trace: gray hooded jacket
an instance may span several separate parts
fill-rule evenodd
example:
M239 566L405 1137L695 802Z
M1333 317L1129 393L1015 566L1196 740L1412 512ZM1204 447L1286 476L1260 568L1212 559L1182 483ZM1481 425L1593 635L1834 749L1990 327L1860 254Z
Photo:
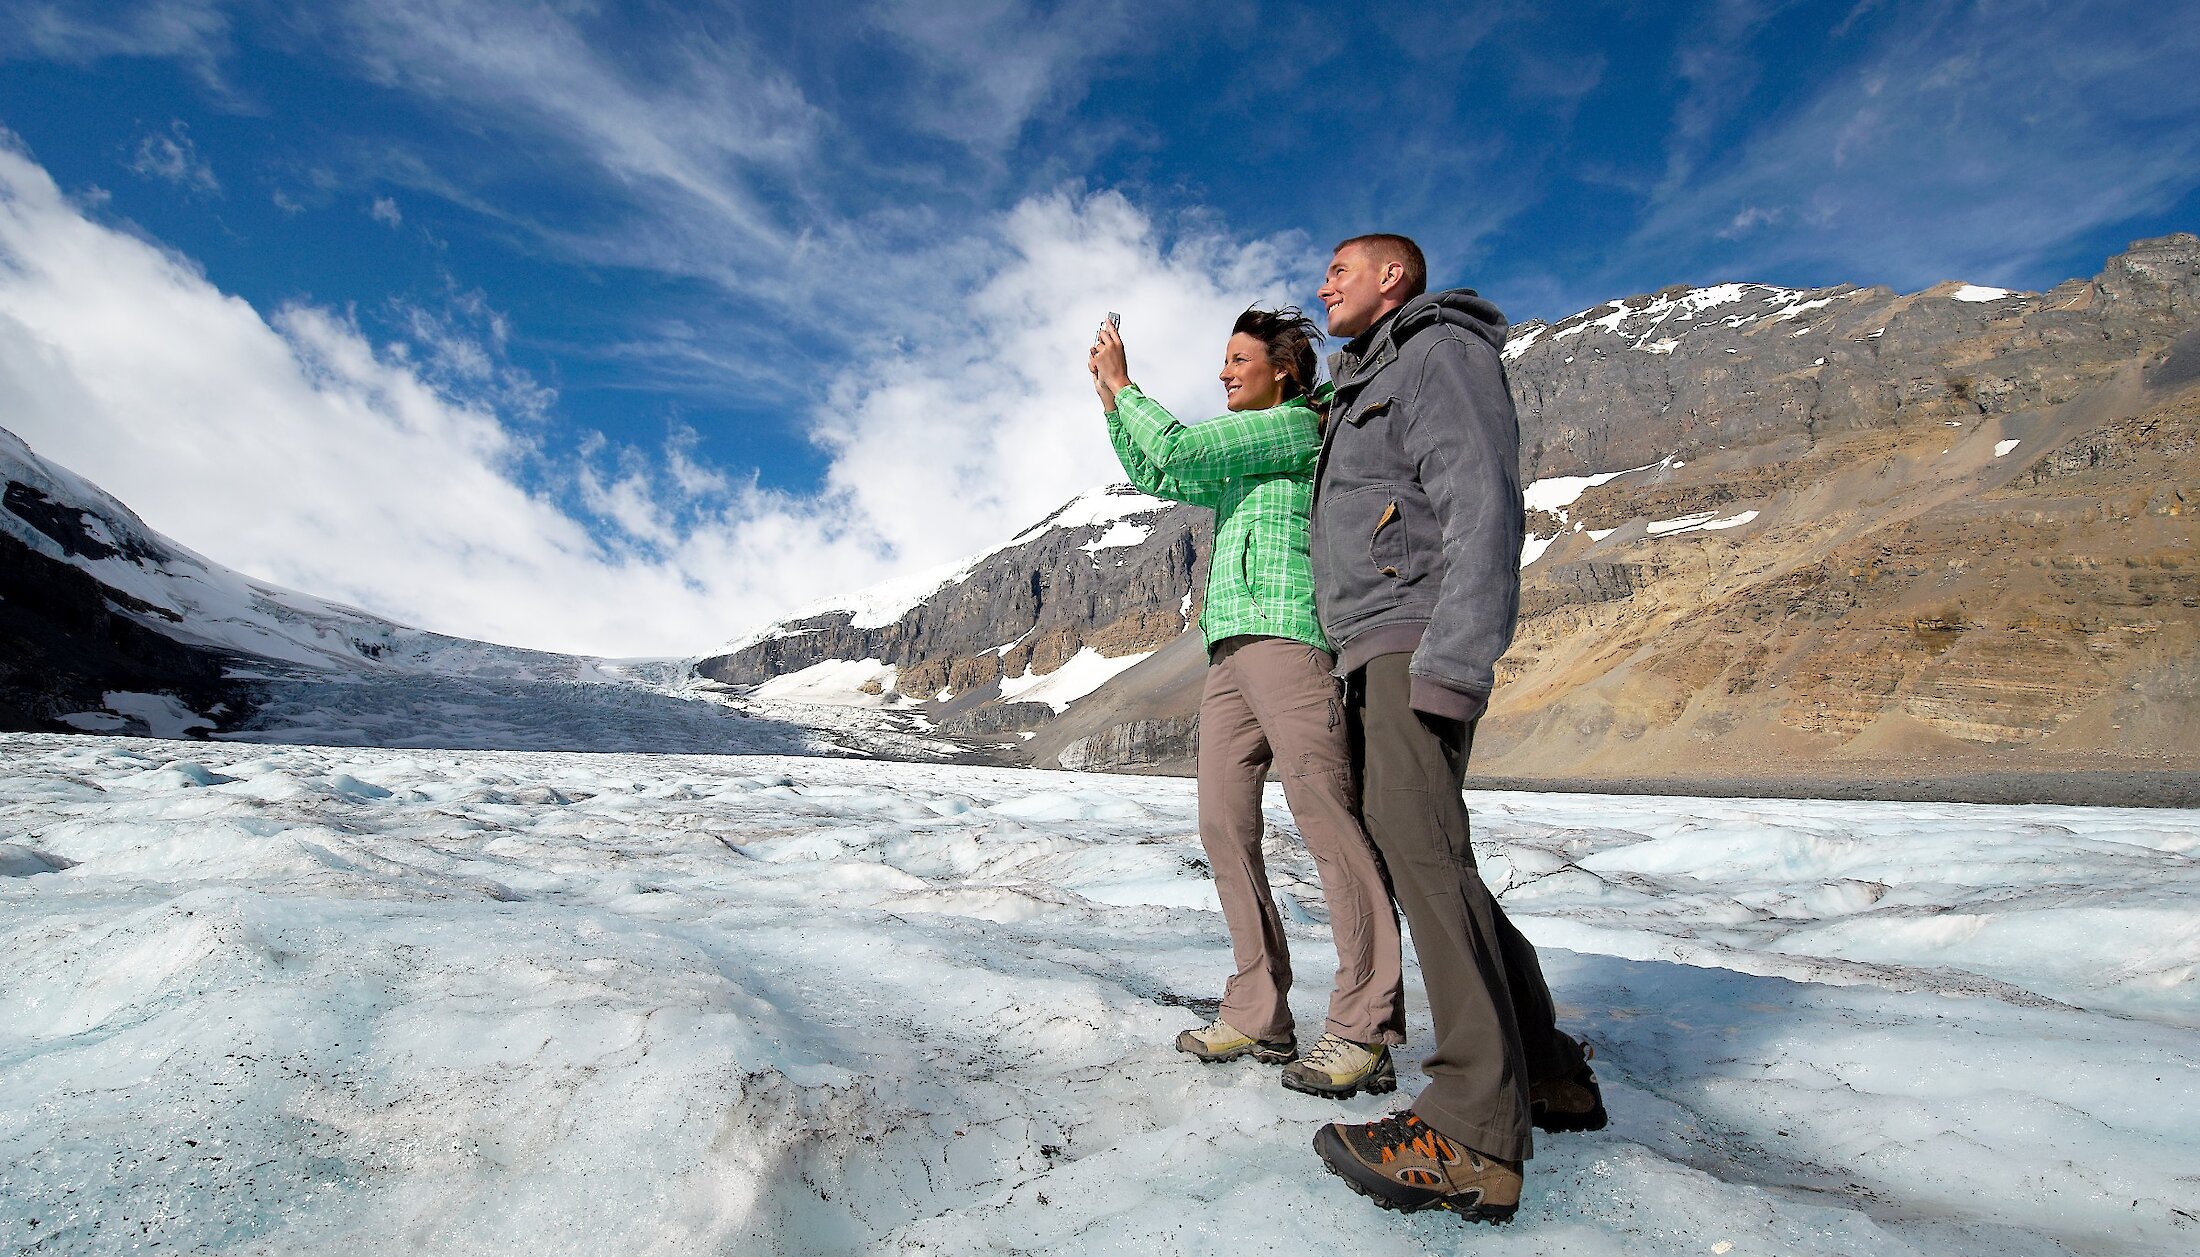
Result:
M1311 540L1318 605L1325 631L1339 652L1339 674L1348 674L1379 654L1411 651L1412 707L1458 720L1478 717L1494 685L1494 666L1511 642L1517 615L1524 514L1520 482L1517 420L1499 353L1509 327L1496 307L1467 288L1417 296L1330 360L1336 390L1317 473Z

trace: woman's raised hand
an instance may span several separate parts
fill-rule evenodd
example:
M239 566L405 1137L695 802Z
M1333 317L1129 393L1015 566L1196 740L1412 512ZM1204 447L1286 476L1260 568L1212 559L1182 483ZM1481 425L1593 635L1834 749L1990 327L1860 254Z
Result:
M1088 355L1088 365L1095 378L1096 389L1104 406L1112 410L1115 404L1115 393L1131 383L1127 367L1127 356L1124 344L1116 327L1111 322L1103 322L1098 329L1095 342Z

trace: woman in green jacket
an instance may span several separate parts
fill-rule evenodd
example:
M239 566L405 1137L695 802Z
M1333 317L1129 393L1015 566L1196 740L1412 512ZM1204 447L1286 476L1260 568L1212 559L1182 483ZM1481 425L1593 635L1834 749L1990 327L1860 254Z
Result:
M1220 374L1229 414L1187 427L1130 381L1123 342L1112 323L1102 325L1089 362L1117 455L1131 480L1146 493L1215 510L1215 537L1200 625L1210 658L1201 701L1197 762L1199 828L1232 942L1235 965L1214 1023L1179 1035L1178 1048L1210 1062L1243 1057L1283 1064L1286 1087L1340 1098L1395 1089L1389 1046L1404 1041L1399 932L1380 858L1358 822L1340 690L1316 610L1308 540L1312 490L1322 431L1314 388L1316 328L1298 309L1245 311L1232 329ZM1339 960L1321 1040L1299 1059L1288 995L1292 974L1283 924L1269 887L1262 850L1264 781L1272 764L1317 868Z

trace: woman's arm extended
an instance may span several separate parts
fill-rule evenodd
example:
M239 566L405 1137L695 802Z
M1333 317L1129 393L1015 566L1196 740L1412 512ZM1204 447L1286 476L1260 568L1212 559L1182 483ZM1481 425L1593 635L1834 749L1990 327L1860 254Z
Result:
M1212 507L1221 495L1221 483L1211 481L1193 481L1161 471L1133 441L1121 422L1120 409L1108 411L1105 415L1110 441L1126 474L1139 490L1153 496L1195 505Z
M1160 474L1196 481L1217 481L1241 476L1312 473L1318 459L1320 440L1317 417L1306 404L1294 402L1268 409L1229 412L1194 426L1185 426L1158 403L1145 396L1135 383L1118 389L1111 431L1118 425Z

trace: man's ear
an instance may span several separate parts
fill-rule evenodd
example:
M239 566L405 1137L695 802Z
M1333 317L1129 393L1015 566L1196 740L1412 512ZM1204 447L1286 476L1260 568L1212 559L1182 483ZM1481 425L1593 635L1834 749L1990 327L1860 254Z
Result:
M1405 269L1402 262L1393 260L1383 263L1378 282L1378 291L1387 296L1392 289L1403 283Z

